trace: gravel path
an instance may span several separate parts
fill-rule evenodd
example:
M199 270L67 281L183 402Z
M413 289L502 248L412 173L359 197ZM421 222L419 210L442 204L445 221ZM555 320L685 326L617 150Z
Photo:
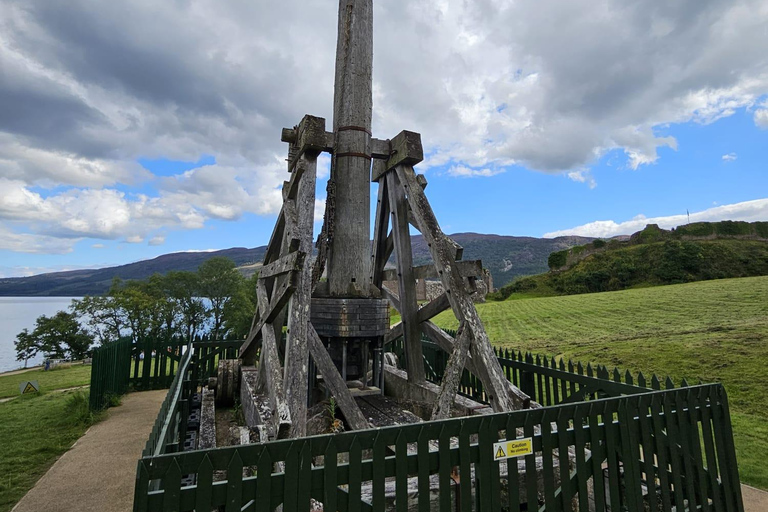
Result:
M93 511L114 512L131 511L137 463L167 390L158 390L125 395L121 405L110 410L106 419L90 428L48 471L14 508L12 512L39 512L43 511L74 512Z

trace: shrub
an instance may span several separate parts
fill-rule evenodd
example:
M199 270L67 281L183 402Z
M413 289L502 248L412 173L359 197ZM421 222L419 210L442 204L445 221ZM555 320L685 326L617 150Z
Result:
M676 227L675 234L682 236L705 237L714 234L714 228L712 223L706 222L699 222Z
M566 265L567 260L568 250L562 250L550 254L548 260L548 265L551 270L557 269L562 267Z
M597 239L592 242L592 246L596 249L598 249L602 248L606 246L606 241L602 239Z

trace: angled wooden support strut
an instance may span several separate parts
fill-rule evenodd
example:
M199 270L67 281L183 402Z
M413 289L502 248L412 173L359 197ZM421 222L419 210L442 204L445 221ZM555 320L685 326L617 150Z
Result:
M308 340L308 346L314 362L323 377L325 383L335 399L352 429L359 430L369 428L368 422L360 410L351 393L338 371L330 356L323 345L321 339L312 325L308 322L307 326Z

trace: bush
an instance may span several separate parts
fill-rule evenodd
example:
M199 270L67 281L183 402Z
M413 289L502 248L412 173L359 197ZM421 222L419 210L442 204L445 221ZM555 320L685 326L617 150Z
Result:
M768 238L768 222L755 222L754 224L755 232L759 237L764 238Z
M718 234L723 235L735 236L736 235L749 235L753 232L749 223L741 221L722 221L715 224L715 227Z
M606 246L606 241L602 239L597 239L592 242L592 246L596 249L598 249L602 248Z
M706 222L699 222L676 227L675 233L680 236L704 237L714 235L714 228L712 223Z
M548 265L551 270L557 269L562 267L566 265L567 260L568 250L562 250L550 254L548 260Z
M88 426L96 422L97 418L89 407L89 394L82 391L75 391L67 398L66 405L66 414L63 420L71 424L80 424Z

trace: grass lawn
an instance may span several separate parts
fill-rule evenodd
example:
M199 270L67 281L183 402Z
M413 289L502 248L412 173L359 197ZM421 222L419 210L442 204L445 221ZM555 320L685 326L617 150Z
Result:
M742 482L768 490L768 394L768 351L768 276L701 282L604 293L490 302L477 306L493 345L550 355L557 355L577 361L599 363L649 375L670 376L678 383L684 376L690 382L723 382L729 397ZM457 322L444 312L436 321L444 327L457 328Z
M0 398L15 396L19 395L19 383L23 381L28 381L37 380L43 392L59 389L81 386L90 384L91 365L76 364L71 366L58 367L52 370L46 371L39 369L13 375L4 375L0 374Z
M0 437L3 441L0 445L0 512L10 511L13 507L59 457L73 445L96 419L88 412L88 395L80 390L27 395L5 403L0 403Z

